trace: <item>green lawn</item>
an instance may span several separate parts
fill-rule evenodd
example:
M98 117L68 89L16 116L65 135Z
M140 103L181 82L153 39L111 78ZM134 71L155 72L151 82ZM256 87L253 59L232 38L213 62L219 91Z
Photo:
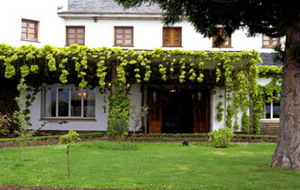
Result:
M61 145L36 147L28 148L25 155L25 161L21 161L21 148L16 148L0 149L0 184L15 184L25 186L45 186L68 187L96 188L145 189L228 189L233 190L250 189L261 190L274 189L300 189L300 171L269 168L268 165L276 144L259 143L257 144L235 144L227 149L219 149L211 147L208 143L190 143L190 146L184 147L180 143L124 143L121 148L116 142L102 141L95 141L93 142L82 142L75 145L71 150L71 179L67 178L65 146Z

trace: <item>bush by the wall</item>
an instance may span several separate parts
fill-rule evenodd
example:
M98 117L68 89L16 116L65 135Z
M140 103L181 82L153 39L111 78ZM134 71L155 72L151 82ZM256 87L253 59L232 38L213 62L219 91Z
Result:
M232 130L230 128L226 127L227 128L221 128L210 133L209 134L209 140L213 145L214 146L220 148L224 148L229 147L231 139L234 136Z

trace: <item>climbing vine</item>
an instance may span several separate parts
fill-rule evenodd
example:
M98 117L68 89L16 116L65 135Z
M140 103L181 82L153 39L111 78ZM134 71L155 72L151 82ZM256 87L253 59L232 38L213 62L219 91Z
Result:
M207 52L203 51L168 50L158 49L151 51L145 51L123 50L119 48L89 48L85 46L73 45L66 47L59 48L47 45L39 48L30 45L28 46L14 47L4 44L0 44L0 78L11 79L24 82L24 83L37 89L44 83L49 84L57 83L68 84L74 84L80 88L100 86L100 89L105 89L107 84L115 80L119 81L116 87L122 89L126 83L157 83L167 84L171 83L199 85L201 83L216 86L225 86L226 90L226 101L233 103L225 107L220 102L217 106L218 112L217 117L219 121L223 118L223 113L226 113L226 123L227 127L236 129L240 128L245 131L249 131L249 116L246 109L255 102L254 108L254 119L258 118L258 113L262 107L261 103L266 97L270 98L272 94L279 92L278 81L264 89L257 84L257 80L259 76L277 75L282 72L282 69L276 66L256 66L262 61L258 52L252 51L235 52L231 53L218 51ZM237 122L239 110L243 112L241 128ZM34 93L26 98L31 99L35 95ZM111 97L109 101L113 101L114 98L118 99L120 97ZM112 75L114 68L116 72L115 76ZM118 106L112 102L110 106Z

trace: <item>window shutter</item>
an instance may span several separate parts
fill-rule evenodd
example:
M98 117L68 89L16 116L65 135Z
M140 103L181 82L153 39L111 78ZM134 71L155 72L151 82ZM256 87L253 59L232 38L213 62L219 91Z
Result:
M171 46L171 32L170 28L163 28L163 46Z
M181 28L173 28L174 39L173 37L174 41L173 46L181 46L181 39L182 37L181 32Z

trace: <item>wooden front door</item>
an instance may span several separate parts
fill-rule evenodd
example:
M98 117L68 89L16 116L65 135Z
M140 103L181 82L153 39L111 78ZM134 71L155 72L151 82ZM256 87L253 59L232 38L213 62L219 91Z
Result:
M208 133L209 131L209 104L210 101L209 96L209 91L200 91L194 93L194 132L197 133Z
M191 90L181 91L177 93L169 93L169 91L163 91L158 89L152 88L148 88L148 104L149 108L148 119L148 133L190 133L205 133L209 132L209 91L193 91Z
M151 133L161 133L161 95L159 91L160 90L152 89L148 89L148 101L149 111L148 118L149 128L148 132Z

